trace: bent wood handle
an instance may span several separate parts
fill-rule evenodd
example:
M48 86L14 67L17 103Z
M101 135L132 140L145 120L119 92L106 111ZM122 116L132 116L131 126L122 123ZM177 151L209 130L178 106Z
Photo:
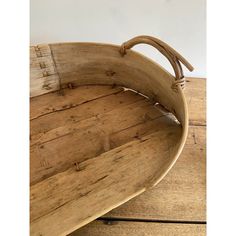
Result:
M182 68L180 62L184 65L186 66L189 71L193 71L193 67L187 60L171 47L167 44L160 40L154 37L143 35L142 36L138 36L133 38L128 41L123 43L120 48L120 53L123 57L126 53L126 50L129 49L138 44L148 44L154 47L164 55L168 60L172 66L175 74L175 80L172 86L173 89L176 89L176 86L179 85L183 88L184 88L185 82Z

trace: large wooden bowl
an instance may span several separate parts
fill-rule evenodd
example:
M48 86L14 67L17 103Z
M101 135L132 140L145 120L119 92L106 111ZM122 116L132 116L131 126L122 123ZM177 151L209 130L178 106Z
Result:
M163 42L155 38L147 36L139 36L119 46L106 44L90 43L62 43L32 46L30 54L31 72L31 176L31 235L44 236L65 235L86 224L141 193L160 182L174 164L182 151L187 136L188 126L188 115L186 101L183 93L184 79L180 62L190 70L194 68L173 49ZM166 56L173 68L175 76L173 76L156 63L136 52L129 49L138 43L145 43L153 46Z

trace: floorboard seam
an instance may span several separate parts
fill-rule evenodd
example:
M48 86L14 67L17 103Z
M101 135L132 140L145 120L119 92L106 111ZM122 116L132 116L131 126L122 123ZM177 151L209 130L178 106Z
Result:
M101 217L96 220L104 221L104 223L108 224L112 224L112 222L118 221L135 222L141 222L148 223L146 222L155 223L161 223L178 224L204 224L204 225L208 222L204 221L192 221L174 220L167 220L149 219L145 219L127 218L117 217L113 218L109 217Z

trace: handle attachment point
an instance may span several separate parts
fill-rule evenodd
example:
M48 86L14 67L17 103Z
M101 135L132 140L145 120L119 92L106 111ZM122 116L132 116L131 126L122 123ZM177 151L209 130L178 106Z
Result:
M175 75L175 81L173 81L172 88L173 90L177 91L177 87L179 86L180 88L184 89L185 85L185 79L183 73L182 67L180 63L181 62L189 71L193 71L193 66L183 57L176 51L167 44L160 40L156 38L150 36L142 35L144 36L139 36L135 37L128 41L123 43L121 46L119 51L122 57L127 53L126 50L129 49L138 44L148 44L154 47L164 55L169 61L173 68Z

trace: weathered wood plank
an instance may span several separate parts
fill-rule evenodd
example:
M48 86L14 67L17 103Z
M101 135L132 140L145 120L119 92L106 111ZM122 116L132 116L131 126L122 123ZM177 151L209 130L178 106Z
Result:
M188 105L189 113L189 121L190 125L206 125L206 79L194 78L187 78L186 88L184 92L185 94Z
M75 107L84 103L90 102L90 101L121 92L123 89L118 87L106 86L101 86L81 86L74 89L67 89L63 89L61 95L57 92L48 93L43 96L39 96L37 97L31 98L30 108L30 119L33 120L37 118L57 111Z
M31 108L30 115L32 120L38 116L53 112L53 108L56 110L63 106L67 106L74 103L79 104L88 101L88 99L95 99L101 96L114 93L122 89L118 87L104 86L82 86L75 89L74 91L73 89L68 91L62 96L58 95L56 97L54 93L50 93L41 97L35 97L31 99ZM206 125L206 79L187 78L185 93L187 100L189 108L189 114L190 124L197 125ZM49 105L48 103L49 99L53 105Z
M81 98L80 101L76 102L74 96L71 96L71 99L67 99L67 102L64 102L64 98L62 104L52 103L45 107L45 112L42 112L38 117L31 120L31 145L35 144L38 140L39 136L46 135L46 133L53 130L57 128L69 126L73 124L76 124L87 119L100 117L105 113L118 109L123 109L125 106L134 104L139 101L144 100L141 96L137 96L135 93L129 92L123 92L120 90L116 91L109 91L109 89L104 91L100 94L95 92L91 96L86 99ZM93 89L90 88L89 91L93 93ZM38 112L37 106L34 109ZM75 90L75 92L79 93L79 90Z
M155 187L149 190L119 207L113 210L106 215L107 217L120 218L145 219L156 220L199 221L206 221L206 138L205 127L199 126L192 126L189 130L188 138L183 152L173 168L157 187Z
M46 105L41 98L35 100L35 107L31 121L31 190L30 194L31 204L30 214L31 218L31 235L65 235L95 219L141 193L161 180L175 162L185 142L187 132L187 112L185 100L179 84L174 84L174 77L155 63L130 50L124 57L122 52L125 48L125 44L121 47L113 45L86 43L61 43L48 45L39 45L33 48L31 59L31 97L37 96L59 90L61 95L62 88L72 88L81 85L101 84L118 85L139 91L149 97L149 101L143 98L122 104L116 102L120 92L109 94L101 98L98 93L92 98L77 100L78 96L74 95L70 98L63 96L59 97L57 92L49 95ZM157 39L143 36L136 38L141 42L148 42L162 52L170 61L176 73L176 79L182 78L182 70L177 58L192 71L192 66L175 51ZM162 106L171 111L178 119L173 118ZM103 110L102 102L106 101L108 105ZM163 105L154 106L153 102L159 102ZM169 57L169 51L175 58ZM96 112L90 111L95 108ZM40 111L35 111L40 107Z
M137 140L150 133L160 130L166 126L172 127L177 126L175 122L167 119L163 114L157 112L153 113L144 106L146 104L135 103L136 109L131 109L132 106L127 106L127 108L121 110L125 116L120 116L115 120L111 118L117 117L117 113L121 112L119 109L105 114L98 119L93 117L72 125L65 127L61 127L51 131L42 136L39 144L35 145L31 148L31 159L33 163L31 170L31 182L32 184L52 175L65 170L76 162L82 162L90 158L92 158L102 153L115 148L131 141ZM137 116L133 116L133 112L136 112ZM88 142L83 141L88 139Z
M48 230L47 232L55 233L44 227L47 222L53 222L60 215L67 216L70 225L76 228L81 219L70 218L70 213L76 215L76 209L83 210L83 206L77 204L76 199L85 195L90 194L89 190L81 193L72 182L79 178L71 174L75 167L73 163L77 161L91 161L91 158L104 152L115 151L117 147L128 142L138 142L148 135L154 132L162 132L165 127L174 132L177 123L166 118L166 111L156 109L154 113L144 98L137 99L138 95L131 95L120 103L123 95L119 89L111 92L114 88L105 89L95 94L93 99L86 97L86 92L79 103L76 91L81 87L71 90L67 89L65 95L70 102L64 102L63 96L59 96L52 93L39 97L33 98L36 104L32 111L31 131L32 156L36 157L37 161L31 161L31 168L39 170L39 175L45 180L33 186L31 198L36 201L33 205L37 208L32 210L33 232L40 232L41 227ZM205 110L205 100L201 98L203 94L201 88L206 83L203 79L201 83L189 82L187 87L194 87L188 96L195 96L200 97L194 101L188 100L190 107L190 123L200 125L191 127L189 137L184 151L176 165L177 171L168 175L159 186L136 198L106 215L110 217L181 220L205 221L205 127L200 127L205 124L205 115L200 115L198 120L196 109L199 105ZM81 154L81 152L69 147L76 147L77 140L85 141L82 139L85 138L95 145L85 144L84 146L94 151L87 156L87 151ZM63 159L59 156L68 158L65 168L53 170L54 176L50 175L51 168L57 162L56 166L63 166ZM107 129L109 136L105 131L103 137L98 137L96 132L88 135L89 131L97 130L95 123L102 130ZM142 155L147 159L151 158L150 164L155 164L157 160L150 157L150 150L146 150L148 156ZM48 106L46 96L51 96L50 99L54 99L53 106ZM147 160L140 160L135 156L135 163L141 163L145 167ZM58 199L50 189L60 189ZM108 127L107 123L111 117L119 117L112 121ZM137 152L142 151L142 145L137 145ZM64 150L68 153L73 153L72 157L65 155ZM137 117L130 118L132 113L137 113ZM48 199L42 193L42 189L47 193ZM45 154L49 158L54 157L54 161L45 158ZM33 177L33 185L39 181ZM141 177L137 175L137 181L141 181ZM60 175L60 181L57 183L56 179ZM42 107L41 111L37 111L37 107ZM105 177L102 171L100 178ZM132 103L136 104L132 111ZM70 175L62 178L65 173ZM57 207L60 211L53 212ZM32 172L32 177L37 175ZM127 157L130 161L134 159ZM158 140L160 145L162 140ZM65 180L65 184L60 183ZM64 231L68 233L66 227ZM56 184L53 188L52 183ZM96 118L99 113L99 119ZM40 216L40 222L37 221Z
M116 236L114 235L121 236L158 236L156 235L165 236L206 236L206 225L201 224L166 223L144 222L132 222L114 221L110 222L97 220L93 222L70 234L69 236Z
M44 96L38 97L31 99L31 119L35 119L38 117L72 107L72 108L76 106L98 98L104 96L121 91L120 88L112 88L108 86L89 86L85 87L80 87L75 90L67 90L66 94L63 96L58 95L54 93L51 93ZM205 101L204 97L205 85L205 80L197 79L189 79L188 87L186 91L187 99L189 103L190 123L204 125L205 123ZM56 126L58 122L63 113L61 113L54 119L58 121L54 126ZM31 130L33 133L36 129L34 123ZM50 118L46 116L46 122L50 124ZM196 111L196 107L200 107L202 111L200 112ZM43 126L41 120L37 123ZM93 110L96 108L96 103ZM98 112L93 114L95 115L99 113ZM199 116L199 119L194 118ZM50 104L47 103L51 100ZM110 101L114 101L111 98Z
M53 59L49 45L45 44L40 45L36 46L31 46L30 49L30 97L33 97L37 96L54 91L58 90L59 88L59 76L56 70L55 64Z
M119 88L113 88L109 86L83 86L75 89L67 89L63 97L55 93L50 93L43 96L33 98L31 101L31 114L32 118L31 125L31 145L34 145L31 150L31 183L38 182L44 175L44 178L52 175L54 170L64 170L74 162L79 160L78 153L83 154L83 161L97 153L104 152L105 139L108 134L110 139L112 148L134 139L136 136L135 131L140 135L148 133L153 129L153 132L159 129L158 121L149 121L161 116L160 112L149 107L150 111L148 111L148 107L141 106L136 103L132 105L132 103L145 99L131 92L124 92ZM94 151L89 150L90 146L81 153L80 143L84 143L84 136L89 140L93 140L93 144ZM203 80L196 85L195 81L189 83L189 90L203 91L200 84L205 85ZM196 116L194 109L190 107L190 118ZM138 106L140 113L133 117L132 112L138 112L137 108L133 106ZM70 154L64 159L65 152L62 150L67 150ZM205 123L201 117L198 122L200 125ZM123 115L119 121L116 118L119 113ZM204 102L200 98L200 106L204 107ZM49 160L45 157L45 153L51 155ZM110 126L111 120L115 120L114 124ZM59 153L56 147L60 147L61 151ZM126 132L118 132L126 128ZM53 161L53 158L57 158L57 162ZM143 132L139 132L142 126ZM199 91L196 95L198 97L200 93ZM116 125L117 122L123 126ZM112 131L108 129L112 126ZM146 117L146 122L142 124L145 119ZM106 113L106 116L101 114ZM101 137L98 140L97 136ZM45 172L43 174L43 167ZM130 106L126 107L129 103ZM81 123L85 119L86 121Z
M150 105L148 101L132 92L126 91L84 104L78 107L65 110L59 113L51 113L31 121L31 184L64 170L69 167L75 162L80 162L98 155L104 152L139 138L145 135L159 130L165 124L176 126L175 121L164 117L169 114ZM90 140L90 142L85 142L85 140ZM122 113L122 117L118 115Z
M121 204L143 191L149 186L151 180L159 173L163 170L163 166L171 160L170 152L173 146L179 138L177 134L181 135L181 127L177 126L164 127L159 131L144 137L139 140L131 142L106 152L95 158L90 159L78 164L78 166L74 166L63 172L59 173L36 184L31 187L31 235L36 235L40 233L43 235L62 235L70 232L96 218L100 215L103 208L105 213L114 207ZM58 227L53 223L57 221L66 223ZM90 203L90 207L88 207L87 203Z

